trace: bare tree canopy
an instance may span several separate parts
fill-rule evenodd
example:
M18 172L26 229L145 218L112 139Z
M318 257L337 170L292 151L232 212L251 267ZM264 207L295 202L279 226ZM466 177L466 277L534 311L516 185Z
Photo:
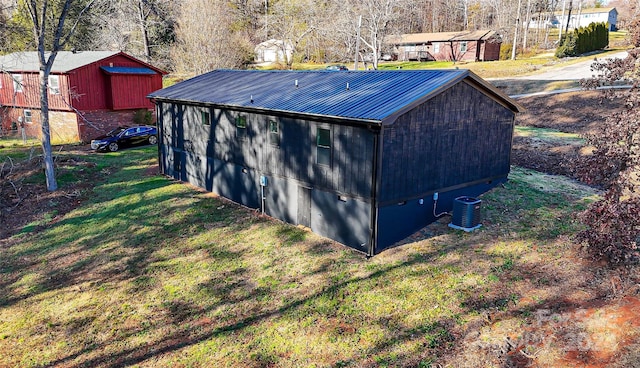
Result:
M181 6L178 16L178 25L176 29L176 41L172 55L175 70L180 73L193 73L200 74L216 68L240 68L252 58L253 48L237 23L236 15L226 1L218 0L190 0Z
M181 2L170 0L117 0L115 1L102 1L95 6L92 15L92 21L96 24L98 29L87 49L113 50L124 51L136 57L164 68L170 68L169 55L169 49L175 40L176 19Z
M408 33L470 31L485 29L497 31L506 45L517 43L514 53L524 49L553 47L554 40L549 40L554 13L563 10L577 16L584 9L604 6L603 0L453 0L327 0L321 1L297 0L96 0L90 17L81 17L78 22L65 21L66 31L74 27L73 35L65 44L64 49L124 51L167 70L191 74L216 68L243 68L254 60L254 47L263 42L273 40L291 49L283 53L282 67L290 67L294 61L332 62L352 62L357 54L360 61L366 61L377 68L377 57L386 52L384 40L387 35ZM17 8L0 10L0 28L2 52L36 49L30 33L30 14L27 9L32 0L19 0ZM617 7L622 24L635 16L629 12L636 0L612 0L608 5ZM69 18L82 11L86 2L75 0L70 3ZM48 11L53 14L64 0L49 0ZM564 32L567 24L556 24L557 31Z

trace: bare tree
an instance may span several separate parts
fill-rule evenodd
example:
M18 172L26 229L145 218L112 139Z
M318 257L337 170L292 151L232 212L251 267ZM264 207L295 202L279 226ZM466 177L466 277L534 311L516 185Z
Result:
M531 20L532 7L531 0L528 0L526 9L525 14L525 19L523 29L523 39L522 43L523 51L527 49L528 45L529 30L530 26ZM540 19L538 19L538 27L540 27Z
M314 32L318 31L318 25L322 18L319 13L320 8L315 0L280 0L273 5L269 14L270 24L269 29L271 35L282 42L278 43L282 48L280 53L287 68L291 68L293 62L294 54L300 52L301 44ZM287 49L292 47L292 51Z
M200 74L218 68L241 68L252 58L253 47L243 33L234 28L236 18L232 7L224 0L185 0L181 7L177 18L176 35L176 42L172 50L171 55L176 72L184 74Z
M101 49L125 51L141 59L166 68L171 67L167 61L168 52L175 39L174 29L177 14L181 1L165 0L118 0L114 1L103 1L95 6L92 12L93 21L98 27L99 31L95 33L91 47L97 49Z
M570 26L571 20L571 16L573 5L573 1L571 0L569 1L568 10L568 11L564 33L566 35L568 32ZM564 14L564 11L563 12Z
M96 0L68 0L55 2L46 0L30 0L25 2L32 25L33 38L35 43L39 60L39 81L42 134L42 145L45 168L46 183L48 191L55 191L58 187L55 174L50 135L49 118L48 78L57 54L71 38L82 19ZM72 27L65 27L65 22L70 22Z
M514 36L512 49L511 56L511 60L515 60L516 58L516 54L518 38L518 34L520 26L520 20L521 4L522 0L518 0L518 5L516 15L514 31Z
M398 15L401 9L406 5L407 1L403 0L363 0L356 3L346 4L352 6L350 16L349 16L353 32L357 33L358 22L359 16L362 16L362 27L360 40L366 51L365 61L370 61L374 69L378 69L378 62L383 46L386 37L394 33L394 26L399 20Z

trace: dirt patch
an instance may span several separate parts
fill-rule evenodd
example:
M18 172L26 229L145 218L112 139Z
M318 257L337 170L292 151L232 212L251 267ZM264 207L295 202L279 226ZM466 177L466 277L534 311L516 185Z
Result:
M597 91L583 91L569 93L521 98L517 101L528 110L516 118L516 125L522 127L530 127L551 129L566 133L573 133L581 135L591 132L610 115L615 111L622 108L622 101L603 99L602 93ZM512 164L550 174L569 176L576 179L573 169L574 160L585 154L584 143L573 141L568 144L566 140L558 139L541 139L537 137L527 137L516 134L513 141Z
M47 225L55 223L67 213L78 207L87 196L92 185L91 169L95 167L95 163L83 159L89 148L72 146L61 150L74 154L70 156L56 156L54 164L59 183L67 177L73 179L60 185L60 189L54 192L49 192L44 183L43 162L41 152L34 150L32 155L24 160L18 161L7 160L0 163L0 225L0 240L7 238L22 231L34 231Z

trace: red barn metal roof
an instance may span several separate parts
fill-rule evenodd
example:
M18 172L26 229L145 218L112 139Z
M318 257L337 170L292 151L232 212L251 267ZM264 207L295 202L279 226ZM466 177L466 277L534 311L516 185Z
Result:
M133 57L125 53L110 51L83 51L79 52L61 51L57 53L51 72L54 73L67 73L71 71L100 61L109 58L120 55L132 60L160 74L166 74L166 72ZM34 51L18 52L0 56L0 70L8 72L38 72L40 68L38 52ZM45 57L49 57L49 53L45 53Z

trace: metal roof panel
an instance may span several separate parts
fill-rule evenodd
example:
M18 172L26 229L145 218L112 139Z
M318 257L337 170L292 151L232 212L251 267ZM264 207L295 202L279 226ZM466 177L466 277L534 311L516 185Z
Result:
M118 54L118 52L108 51L87 51L79 52L61 51L57 54L51 72L64 73L92 63ZM37 51L30 51L26 52L18 52L0 56L0 70L10 71L39 71L39 57ZM49 57L48 51L44 57Z
M152 93L148 97L168 100L187 101L210 104L281 111L356 119L381 120L417 100L429 98L431 93L450 81L464 78L470 72L462 70L374 71L260 71L216 70Z
M133 75L131 74L140 75L154 75L159 73L149 68L143 67L120 67L104 66L99 67L109 74L120 74Z

